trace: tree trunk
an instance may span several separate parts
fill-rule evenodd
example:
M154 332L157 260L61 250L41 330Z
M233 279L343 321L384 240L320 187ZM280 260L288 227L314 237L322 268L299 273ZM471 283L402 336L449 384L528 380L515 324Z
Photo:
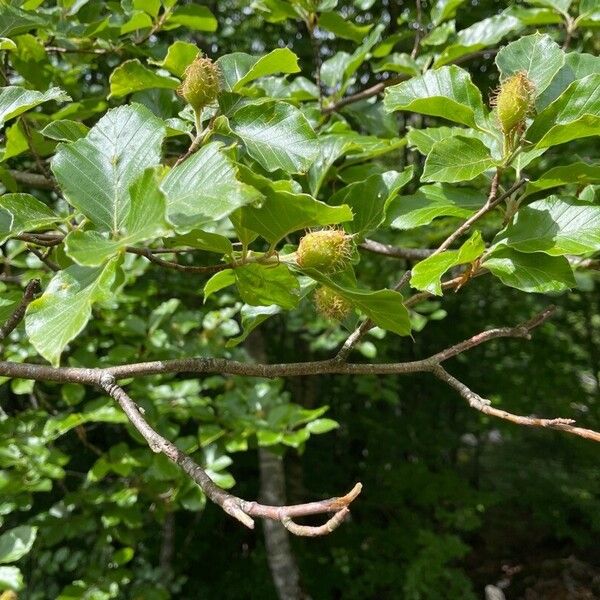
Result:
M290 545L289 534L283 525L279 522L268 520L263 520L263 528L269 566L279 600L301 600L305 598L300 586L300 573ZM284 470L282 458L264 448L259 448L260 479L260 500L264 503L274 505L282 505L286 503Z

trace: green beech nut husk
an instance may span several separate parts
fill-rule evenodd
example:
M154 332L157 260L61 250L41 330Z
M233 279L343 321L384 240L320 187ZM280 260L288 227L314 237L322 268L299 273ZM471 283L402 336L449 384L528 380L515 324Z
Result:
M494 101L497 117L503 132L508 133L524 123L525 118L532 108L533 96L533 85L524 73L516 73L502 82Z
M300 240L296 255L298 265L302 268L311 269L317 269L325 273L332 273L341 270L349 263L352 245L351 236L348 236L343 230L333 229L326 229L328 230L317 231L309 233Z
M220 73L219 68L210 58L204 57L197 57L185 70L182 83L178 90L179 95L183 97L190 106L197 112L215 101L220 90Z
M322 316L326 318L338 321L342 321L350 315L352 311L352 304L346 299L338 294L333 290L327 287L322 286L317 289L314 298L316 308L318 313Z

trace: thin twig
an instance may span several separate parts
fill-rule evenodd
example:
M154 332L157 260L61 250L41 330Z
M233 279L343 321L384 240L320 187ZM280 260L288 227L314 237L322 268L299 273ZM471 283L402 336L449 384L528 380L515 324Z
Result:
M14 239L45 247L51 247L61 244L65 236L53 234L33 233L34 234L24 233L12 237Z
M574 420L562 418L542 418L527 416L516 415L503 410L492 407L489 401L483 398L474 392L463 383L448 373L443 367L436 365L432 370L433 374L458 392L468 403L473 408L487 415L499 418L520 425L530 427L554 429L579 436L593 441L600 442L600 433L593 430L573 426Z
M0 340L3 340L16 328L23 318L28 305L35 299L36 295L40 293L41 289L40 284L40 280L36 279L30 280L25 289L23 296L15 310L4 324L0 328Z
M499 185L500 170L497 169L492 179L488 198L485 204L475 213L470 217L438 246L438 247L432 254L432 256L439 254L447 249L459 238L470 229L473 224L495 208L501 202L512 194L526 183L527 179L523 178L515 184L505 193L499 197L497 196Z
M363 100L376 96L383 92L388 87L400 83L410 78L409 75L400 74L389 78L360 91L339 100L332 105L326 106L322 109L322 114L327 114L338 111L348 105ZM491 56L497 53L498 49L489 49L466 54L448 64L459 64L475 58L489 54Z
M322 64L320 50L319 42L315 34L315 30L318 23L318 16L314 13L309 16L305 22L308 31L313 53L313 58L315 69L315 82L318 88L319 100L319 106L320 110L323 110L323 91L320 72Z
M359 248L373 253L411 261L419 261L424 259L431 255L436 250L432 249L408 248L395 247L391 245L379 242L369 239L365 239L359 246Z
M18 182L35 188L44 189L53 189L54 186L53 181L42 174L25 172L11 169L9 172L10 176Z
M254 528L254 521L252 517L257 517L280 521L295 535L324 535L334 530L343 520L349 512L347 508L360 493L362 486L359 482L347 495L322 501L290 506L271 506L245 500L231 494L214 483L205 470L188 455L181 451L171 442L162 436L150 426L135 403L117 383L111 374L103 374L98 381L99 386L118 402L132 424L143 437L154 452L163 454L170 460L182 468L200 487L208 498L223 509L228 514L250 528ZM295 524L291 518L319 514L334 512L334 516L321 527L308 527Z
M422 15L421 0L416 0L416 25L415 29L416 31L414 43L411 53L411 58L414 60L419 52L419 48L422 35L423 28L422 21Z
M177 159L174 165L176 167L187 159L198 150L211 131L215 120L219 113L217 111L212 116L207 126L204 130L201 130L197 123L197 132L195 137L186 152Z
M160 248L156 249L127 246L125 249L126 252L145 257L151 262L162 267L188 273L215 273L230 268L239 266L233 263L226 263L202 266L188 265L184 265L171 261L167 261L154 255L157 253L162 254L170 253L175 254L185 253L196 250ZM45 233L25 233L14 236L14 239L49 248L58 245L64 241L64 236L59 234ZM37 250L33 248L29 249L41 260L50 266L48 259ZM53 270L58 270L58 266L53 263Z
M146 248L127 247L125 251L145 257L151 262L162 267L188 273L215 273L230 268L237 266L232 263L226 263L203 266L184 265L171 261L167 261L154 255L153 250Z
M20 121L22 125L24 133L28 143L28 146L33 156L38 168L43 174L46 179L50 184L50 188L60 196L61 192L54 180L50 170L34 147L33 137L27 117L22 117Z
M363 375L397 375L421 373L433 373L438 377L446 372L440 369L443 362L493 339L513 337L528 339L531 331L543 323L551 316L553 308L549 307L531 319L515 327L491 329L445 349L427 358L408 362L371 364L367 363L349 363L332 360L280 364L244 363L225 359L205 358L191 358L139 363L104 368L58 367L9 361L0 361L0 376L52 382L100 385L119 401L123 401L139 424L143 419L132 400L123 397L116 384L116 380L171 373L212 374L233 375L268 378L332 374ZM238 504L226 504L232 510L242 510L246 515L279 519L286 516L292 519L299 516L322 513L324 504L320 502L286 507L284 513L277 513L278 507L266 507L256 503ZM559 419L542 420L526 417L520 417L489 408L482 412L528 426L551 427L575 435L600 442L600 434L589 430L570 426L571 420ZM158 451L180 452L163 445L162 438L156 438L153 448ZM445 381L464 395L465 385L452 378ZM179 465L195 474L196 465L192 461ZM327 511L336 511L342 508L331 499L327 505ZM146 433L152 432L151 427ZM204 481L199 473L200 480Z
M100 55L105 54L111 52L116 53L120 53L119 49L88 48L69 48L53 46L46 46L45 49L48 52L52 52L61 54L68 53L93 54Z
M474 223L497 206L502 201L511 195L527 182L527 178L522 178L506 192L498 197L500 170L498 169L492 179L489 196L483 207L470 217L447 238L441 243L439 247L428 255L431 256L439 254L451 246L453 242L469 230ZM340 361L344 361L362 338L374 325L374 324L369 318L354 330L346 340L338 352L334 360ZM392 289L398 291L408 282L411 276L411 270L406 271L398 282ZM461 285L465 282L459 277L457 281L457 286ZM404 306L409 306L406 302Z
M54 272L60 271L60 267L45 254L36 248L30 247L27 249L32 253L49 269Z

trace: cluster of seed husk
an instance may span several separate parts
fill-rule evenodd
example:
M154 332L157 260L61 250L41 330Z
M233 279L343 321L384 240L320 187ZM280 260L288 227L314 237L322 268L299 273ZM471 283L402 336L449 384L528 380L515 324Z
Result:
M527 77L525 73L520 72L511 76L502 82L494 100L496 114L502 130L505 134L509 133L523 125L526 117L531 111L533 105L534 87L532 83Z
M197 112L201 110L215 101L221 88L221 79L219 67L209 58L205 57L198 57L185 69L182 83L178 89L179 95L183 97L190 106Z
M347 266L350 260L352 249L352 238L342 230L336 229L327 229L309 233L301 238L296 254L297 263L301 268L312 269L317 269L325 273L332 273L341 270Z
M340 295L330 288L321 285L316 291L314 297L315 305L318 313L325 318L338 321L342 321L348 317L352 311L352 305L347 299Z

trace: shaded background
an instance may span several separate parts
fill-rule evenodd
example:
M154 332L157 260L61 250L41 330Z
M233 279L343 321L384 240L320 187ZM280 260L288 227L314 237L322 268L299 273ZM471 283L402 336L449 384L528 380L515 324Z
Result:
M275 393L306 408L330 405L328 416L340 422L340 429L310 439L301 453L288 448L284 455L285 492L290 503L341 493L360 480L365 489L353 507L351 520L328 538L291 540L291 556L297 561L302 587L312 598L402 598L410 600L483 598L485 585L499 585L509 599L600 599L600 472L596 445L552 431L525 429L489 419L469 409L452 391L428 377L322 377L285 381ZM40 528L40 540L22 565L29 585L22 598L54 598L74 580L86 581L87 597L74 586L65 598L276 598L261 530L247 532L214 505L207 506L190 491L186 510L161 501L162 483L173 476L169 466L155 461L149 468L146 455L120 424L101 424L69 432L38 457L48 470L65 467L65 477L30 495L6 521L13 526L32 518ZM558 306L556 317L535 332L533 341L495 340L451 361L451 372L479 393L515 413L575 417L588 428L599 429L600 324L596 274L581 275L579 291L560 297L521 294L482 276L458 293L423 307L427 324L414 341L390 336L375 340L377 361L399 361L423 357L487 327L516 324L553 302ZM118 307L100 309L72 354L89 364L99 352L111 364L149 353L153 343L158 357L175 340L200 337L193 329L213 318L224 322L231 297L204 307L186 277L149 266L143 279L132 275L126 298ZM213 57L233 51L260 53L285 44L300 56L305 76L313 70L313 52L305 30L295 23L268 24L245 2L207 2L221 25L217 35L185 34ZM138 396L148 393L150 417L159 415L162 431L191 434L206 407L227 413L230 394L246 399L257 391L238 379L171 380L166 390L151 389L152 382L138 383ZM290 316L274 318L263 325L258 343L268 362L327 358L344 333L329 331L307 303ZM34 390L4 385L0 391L5 412L35 430L59 393L66 406L83 402L78 389L38 384ZM352 2L339 2L342 11L365 22L387 22L388 33L413 23L415 2L375 2L368 11L357 11ZM252 498L260 494L258 452L251 444L248 452L231 453L237 495ZM360 269L365 285L395 281L407 264L364 254ZM92 68L82 66L78 78L82 94L104 93L115 61L99 57ZM457 31L506 7L506 2L474 1L457 16ZM151 401L173 403L171 395L195 408L176 428L165 413L152 414ZM484 58L468 67L486 97L497 83L497 73ZM390 234L379 241L427 246L445 231L443 223L434 233ZM322 59L354 45L322 36ZM217 328L201 341L203 351L220 346L224 333ZM548 154L544 167L573 150L567 144ZM160 32L157 42L165 48L179 33ZM151 337L135 319L158 321ZM110 473L97 484L87 474L90 469ZM592 151L596 140L576 146L580 156ZM576 42L593 53L595 41L589 36ZM419 158L409 151L394 160L419 163ZM374 77L365 71L356 87L367 85ZM114 555L122 546L135 548L135 554ZM133 501L127 497L127 486L139 489ZM412 39L407 40L398 50L410 50ZM113 339L100 348L97 339ZM405 14L407 24L394 25ZM86 402L98 396L87 391ZM161 318L155 307L165 307Z

